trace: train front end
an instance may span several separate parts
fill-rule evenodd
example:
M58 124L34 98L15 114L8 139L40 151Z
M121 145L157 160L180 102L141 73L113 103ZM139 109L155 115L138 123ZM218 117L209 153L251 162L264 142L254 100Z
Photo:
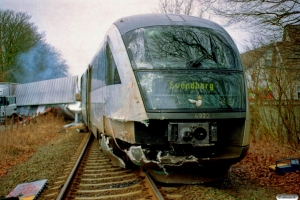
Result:
M127 155L133 163L148 169L151 175L158 181L168 183L200 183L215 180L225 177L231 165L239 161L245 156L249 146L249 120L244 73L236 46L225 31L215 24L199 23L185 23L186 19L181 16L183 22L176 21L169 25L163 24L136 28L121 35L138 85L148 118L144 123L134 122L135 144L126 150Z

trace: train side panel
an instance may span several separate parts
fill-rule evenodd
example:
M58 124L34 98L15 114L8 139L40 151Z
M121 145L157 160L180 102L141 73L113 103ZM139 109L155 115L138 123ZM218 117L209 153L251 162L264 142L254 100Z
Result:
M92 68L91 85L92 90L90 94L90 112L91 130L94 132L105 133L130 143L134 143L134 130L133 121L141 121L142 123L148 119L140 93L128 58L127 53L120 34L117 28L113 24L110 28L97 56L91 64Z
M87 87L86 94L88 101L87 105L88 109L88 121L89 129L92 131L96 138L100 138L100 134L103 133L103 120L102 113L104 112L103 103L104 105L103 98L103 94L102 89L103 85L104 67L106 63L103 59L105 55L105 53L101 47L94 57L87 70L88 78L86 82ZM104 42L105 44L106 39L104 37L104 41L103 41L100 46L102 46Z
M106 92L107 100L105 116L105 132L106 134L114 137L126 142L133 144L135 143L134 123L132 122L137 121L142 123L148 120L148 119L140 93L138 87L124 44L120 34L117 28L113 24L108 32L108 44L111 50L112 55L115 62L116 68L120 76L121 84L107 86L107 94Z

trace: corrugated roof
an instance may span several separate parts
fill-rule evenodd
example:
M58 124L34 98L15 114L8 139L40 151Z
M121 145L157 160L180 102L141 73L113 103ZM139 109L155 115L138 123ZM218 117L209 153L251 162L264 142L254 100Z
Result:
M22 84L17 85L16 92L15 90L16 100L17 106L36 105L53 104L72 103L76 101L76 94L77 76L72 76L70 77L60 78L30 83Z

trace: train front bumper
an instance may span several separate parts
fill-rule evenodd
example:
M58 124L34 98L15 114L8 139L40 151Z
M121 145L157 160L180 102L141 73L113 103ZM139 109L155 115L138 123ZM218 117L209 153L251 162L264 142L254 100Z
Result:
M162 156L159 152L155 160L151 160L146 157L141 146L132 146L126 153L133 163L146 169L147 169L154 179L160 182L169 183L183 183L194 184L201 183L216 180L225 177L231 165L238 162L244 158L248 150L249 146L239 147L235 146L231 146L223 149L222 153L219 153L217 156L209 158L197 158L193 155L189 156L176 156L166 155Z

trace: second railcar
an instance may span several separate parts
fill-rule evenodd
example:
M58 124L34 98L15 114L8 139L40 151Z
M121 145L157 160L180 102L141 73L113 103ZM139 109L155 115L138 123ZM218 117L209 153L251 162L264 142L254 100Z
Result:
M107 32L103 42L82 78L82 101L84 121L101 143L102 149L110 156L116 165L124 167L129 163L133 163L148 170L156 180L168 183L196 183L208 181L224 177L231 165L241 160L245 155L249 146L249 114L246 88L244 74L237 48L233 41L225 30L214 22L191 16L167 14L146 14L121 18L114 23Z

